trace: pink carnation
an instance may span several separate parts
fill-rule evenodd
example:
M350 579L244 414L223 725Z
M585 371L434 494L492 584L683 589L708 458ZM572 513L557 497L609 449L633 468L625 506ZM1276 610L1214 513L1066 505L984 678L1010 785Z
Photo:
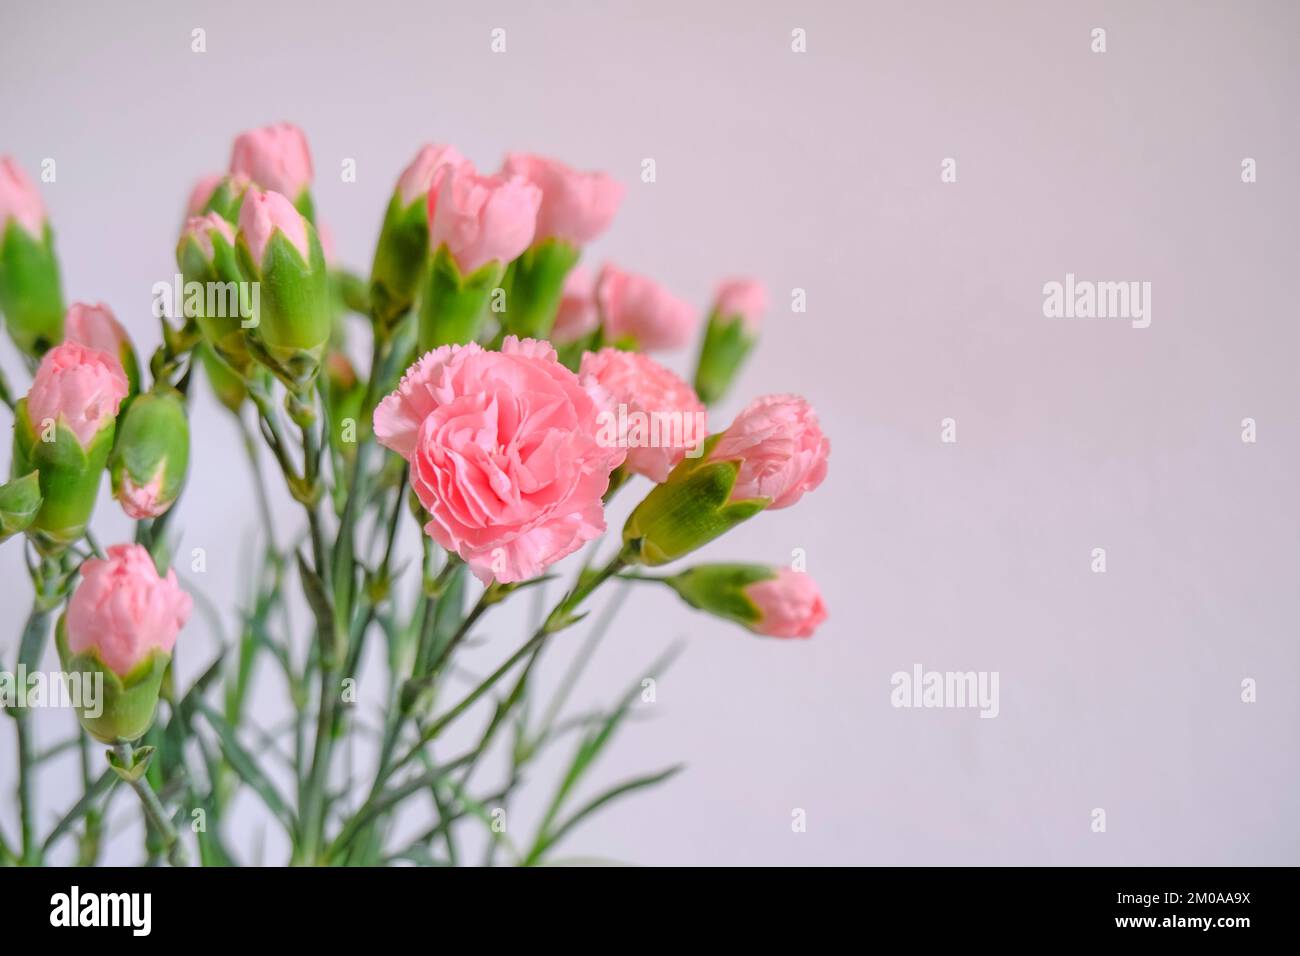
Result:
M776 578L755 583L746 588L746 595L760 612L760 619L751 626L758 633L776 637L810 637L827 617L827 611L818 587L809 574L781 567Z
M451 146L424 145L401 175L397 186L402 206L407 207L417 199L427 196L431 191L437 193L446 170L467 163L466 158Z
M235 141L230 166L230 173L246 176L264 190L271 190L296 199L310 186L313 176L313 166L306 138L299 128L289 123L279 123L242 133Z
M602 269L597 286L597 299L608 339L614 342L630 339L641 348L649 350L663 350L681 347L689 342L698 320L696 308L673 296L659 284L645 277L625 272L607 263Z
M768 304L766 291L762 284L754 280L742 279L729 279L720 284L715 297L714 312L724 320L739 316L743 322L746 330L751 336L757 334L763 313L767 310Z
M214 256L214 245L211 234L215 232L223 237L227 243L233 246L235 242L235 235L230 223L217 213L211 212L204 215L199 215L189 218L184 225L181 236L181 242L191 237L208 260Z
M591 377L607 392L618 407L605 413L603 421L619 423L618 439L627 449L626 468L658 482L665 481L673 466L680 462L688 450L702 443L707 433L705 408L692 388L678 376L643 354L608 348L583 354L580 373L584 378Z
M239 219L240 234L243 235L254 263L261 267L266 249L274 233L278 230L287 238L303 257L304 262L310 262L310 248L307 221L284 195L277 192L250 190L246 195L240 210Z
M30 235L38 239L42 237L46 218L46 214L40 193L22 169L11 157L3 156L0 160L0 238L12 217Z
M542 198L537 218L536 241L553 238L578 246L588 244L607 229L615 214L625 191L622 185L604 173L577 171L556 160L524 153L507 154L502 174L522 176L541 190Z
M70 306L65 319L65 341L73 342L101 351L120 359L124 345L129 348L129 337L122 325L118 322L110 308L103 303L92 305L85 303L75 303Z
M480 176L468 163L446 168L438 190L429 192L429 213L430 251L445 246L462 274L469 275L493 260L507 264L524 252L532 242L541 198L541 190L521 177Z
M791 395L768 395L756 399L739 414L711 451L709 458L713 461L738 459L741 463L731 499L740 500L759 498L771 499L770 510L794 505L805 492L815 489L825 479L830 445L820 428L814 411L803 398Z
M446 345L426 354L408 370L397 390L382 401L373 416L377 440L409 461L411 485L431 518L424 530L443 547L460 555L482 581L516 582L533 577L605 530L602 500L612 470L623 461L623 449L604 447L596 440L605 399L596 385L587 386L557 361L554 349L546 342L508 337L498 353L474 345Z
M598 312L594 296L595 282L591 274L579 264L566 277L556 318L549 338L558 345L569 344L585 337L598 327Z
M48 351L40 362L27 398L27 418L39 436L45 421L63 421L83 447L89 446L98 432L116 417L121 402L128 393L128 380L118 359L111 354L73 342L65 342Z
M74 655L96 649L103 664L118 676L125 677L155 649L170 653L192 609L192 599L179 588L174 570L160 577L147 550L136 544L119 544L109 548L106 559L89 558L81 565L81 581L69 601L65 623L68 648Z
M187 201L186 208L187 218L197 217L203 214L204 209L224 177L220 174L210 174L199 179L193 187Z

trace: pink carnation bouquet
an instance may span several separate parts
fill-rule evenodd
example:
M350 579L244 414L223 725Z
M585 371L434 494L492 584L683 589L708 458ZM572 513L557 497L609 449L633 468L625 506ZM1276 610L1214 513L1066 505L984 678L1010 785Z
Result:
M16 160L0 156L0 311L31 382L0 389L13 420L10 478L0 489L0 542L25 552L31 580L30 612L18 641L15 672L57 657L59 673L76 689L85 789L70 794L45 788L32 733L40 708L6 700L18 733L14 832L0 826L0 864L97 863L105 853L113 788L129 788L147 823L142 859L181 866L253 862L231 821L255 812L284 834L285 862L310 866L462 863L464 844L476 839L484 862L531 865L554 861L577 824L616 799L663 784L680 766L602 784L596 762L637 700L640 684L597 713L568 714L567 693L627 589L648 588L648 601L681 602L713 621L699 640L766 640L773 669L828 617L818 585L802 567L728 560L729 533L738 525L771 523L825 481L830 447L811 405L782 387L721 413L737 374L758 339L768 298L760 281L720 275L712 303L694 304L658 277L589 259L586 248L616 225L625 187L613 175L518 151L489 170L446 143L422 145L394 183L365 275L338 264L313 193L314 164L306 135L286 122L238 134L220 167L177 198L177 230L158 245L174 252L182 296L158 317L116 314L107 303L66 303L47 205ZM246 440L248 501L259 504L254 589L235 634L225 634L184 561L186 496L191 426L228 412ZM540 820L525 833L498 824L519 787L537 786L557 749L562 771ZM544 656L570 657L569 680L550 696L533 678ZM532 622L511 636L502 603L530 607ZM274 693L292 714L286 723L261 719ZM378 708L358 705L356 688L383 686ZM695 342L685 377L664 363ZM99 541L105 510L126 539ZM210 388L221 409L195 405L199 387ZM156 322L148 352L130 335ZM387 670L380 684L364 663L378 656ZM6 608L28 602L6 583Z

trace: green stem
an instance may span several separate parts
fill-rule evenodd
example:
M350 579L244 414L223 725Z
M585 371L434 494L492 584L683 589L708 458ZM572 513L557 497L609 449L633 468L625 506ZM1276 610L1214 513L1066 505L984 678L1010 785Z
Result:
M146 777L142 774L138 779L128 782L139 798L147 820L162 837L165 852L173 866L183 867L188 865L187 853L176 829ZM132 768L134 761L132 744L128 742L119 742L112 747L121 768Z

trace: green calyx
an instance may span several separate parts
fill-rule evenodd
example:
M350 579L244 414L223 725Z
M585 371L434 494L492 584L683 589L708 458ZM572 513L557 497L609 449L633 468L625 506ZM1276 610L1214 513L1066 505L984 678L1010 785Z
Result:
M64 312L58 261L54 251L52 230L47 222L40 238L32 236L11 217L0 235L0 309L10 336L19 349L35 359L62 340Z
M420 305L418 350L421 354L445 344L464 344L475 340L480 332L492 294L500 287L505 268L500 262L489 262L468 276L463 276L445 246L436 250L430 261Z
M83 448L61 417L57 422L30 422L25 398L15 409L13 475L24 475L33 470L38 471L42 505L27 530L43 554L56 554L81 537L93 511L98 494L101 476L114 441L115 423L111 421L103 426L87 447Z
M185 317L194 319L207 342L230 367L242 373L246 371L251 360L245 340L244 320L252 321L251 286L245 282L235 249L220 232L212 228L208 233L213 252L209 257L196 238L188 235L182 237L177 248L177 262L185 282L182 310Z
M61 616L56 627L55 640L62 668L69 675L80 675L83 706L76 712L83 728L101 743L139 740L153 724L163 679L171 660L171 654L154 648L125 675L118 675L104 664L97 649L92 648L73 655L69 649L65 624L66 616Z
M232 225L237 228L239 212L249 183L226 175L216 186L204 207L202 213L215 212Z
M709 319L697 364L694 383L696 393L704 404L713 404L723 397L756 341L748 332L743 318L739 315L724 316L714 312Z
M777 578L777 572L769 566L737 563L718 563L698 566L662 580L671 587L691 606L750 628L760 620L761 613L745 591L750 585Z
M379 329L386 332L392 328L411 307L428 261L428 229L427 196L421 196L404 208L399 190L394 193L386 211L375 253L370 280L370 301L371 313Z
M317 373L332 330L329 278L320 241L314 229L307 223L309 253L306 261L293 243L278 230L271 236L260 263L254 262L244 237L237 239L237 251L240 267L256 284L256 294L251 295L253 316L247 321L249 351L293 391L301 392L311 384Z
M720 436L714 436L705 442L703 454L696 458L685 458L670 474L665 482L655 487L631 513L624 528L623 537L626 552L642 565L660 566L688 554L766 508L770 502L767 498L729 501L741 464L736 460L710 461L708 455Z
M121 417L109 463L113 492L116 497L122 498L127 480L137 487L144 487L156 479L160 482L157 500L159 505L165 509L177 498L186 477L189 453L189 428L182 397L173 389L164 386L136 398Z
M38 472L32 471L27 474L0 486L0 542L16 534L25 532L34 521L43 501L40 491Z
M524 338L547 338L554 324L562 298L565 279L578 261L580 250L566 242L551 238L532 246L510 265L503 284L505 291L505 311L501 318L504 332Z

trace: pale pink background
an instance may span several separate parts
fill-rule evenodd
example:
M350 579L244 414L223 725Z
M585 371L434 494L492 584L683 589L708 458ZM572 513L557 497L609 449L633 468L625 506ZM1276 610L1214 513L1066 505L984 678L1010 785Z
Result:
M363 271L395 176L421 141L452 142L485 167L508 149L532 149L612 172L630 187L616 226L589 254L649 272L702 305L722 274L752 272L774 291L763 342L716 423L758 391L800 391L815 404L834 443L830 480L795 509L762 516L707 550L708 557L783 560L802 547L831 607L831 621L810 643L768 643L684 610L666 593L636 592L580 688L579 707L612 700L674 638L686 651L592 777L592 787L684 759L689 770L660 790L611 809L574 834L559 854L652 863L1105 864L1299 863L1297 494L1300 434L1295 283L1299 214L1295 6L1290 3L392 3L371 3L7 4L0 15L0 145L32 171L53 156L59 181L45 188L71 297L107 300L148 351L158 340L147 311L152 283L169 278L181 204L194 178L224 166L232 136L248 126L289 118L308 131L317 164L316 202L346 264ZM253 516L234 430L204 390L196 412L193 474L175 527L210 556L201 587L224 608L235 602ZM999 670L1002 715L891 709L889 676L918 662L933 670ZM1153 324L1043 318L1041 285L1070 271L1086 278L1152 282ZM1 651L10 663L29 594L16 542L0 550ZM472 663L484 671L521 638L524 609L490 616ZM522 842L569 752L567 744L534 777L508 828ZM237 846L266 831L266 860L282 859L282 845L251 798L242 798ZM13 732L0 724L1 820L13 834ZM199 616L181 639L185 673L205 662L211 641ZM106 542L129 533L126 519L104 501L96 525ZM285 710L266 666L257 705L270 721ZM72 800L49 777L42 828ZM68 731L67 716L42 715L44 745ZM112 860L136 861L138 834L114 842ZM1092 548L1108 549L1109 573L1089 572ZM958 444L939 443L942 418L958 420ZM1091 28L1108 30L1108 53L1089 52ZM491 28L507 29L508 53L489 52ZM958 159L958 183L939 182L943 158ZM207 29L207 53L190 53L191 28ZM1092 808L1106 808L1108 833L1089 832ZM638 182L642 158L657 160L658 182ZM788 311L794 287L807 289L807 314ZM1257 159L1259 182L1240 182L1240 161ZM1242 418L1258 420L1258 443L1240 441ZM807 30L808 53L790 52L793 28ZM1258 681L1258 703L1238 699L1245 677ZM343 158L356 158L358 182L339 181ZM791 832L792 809L807 810L807 833ZM383 688L362 682L369 715ZM119 798L114 819L134 821L135 809Z

